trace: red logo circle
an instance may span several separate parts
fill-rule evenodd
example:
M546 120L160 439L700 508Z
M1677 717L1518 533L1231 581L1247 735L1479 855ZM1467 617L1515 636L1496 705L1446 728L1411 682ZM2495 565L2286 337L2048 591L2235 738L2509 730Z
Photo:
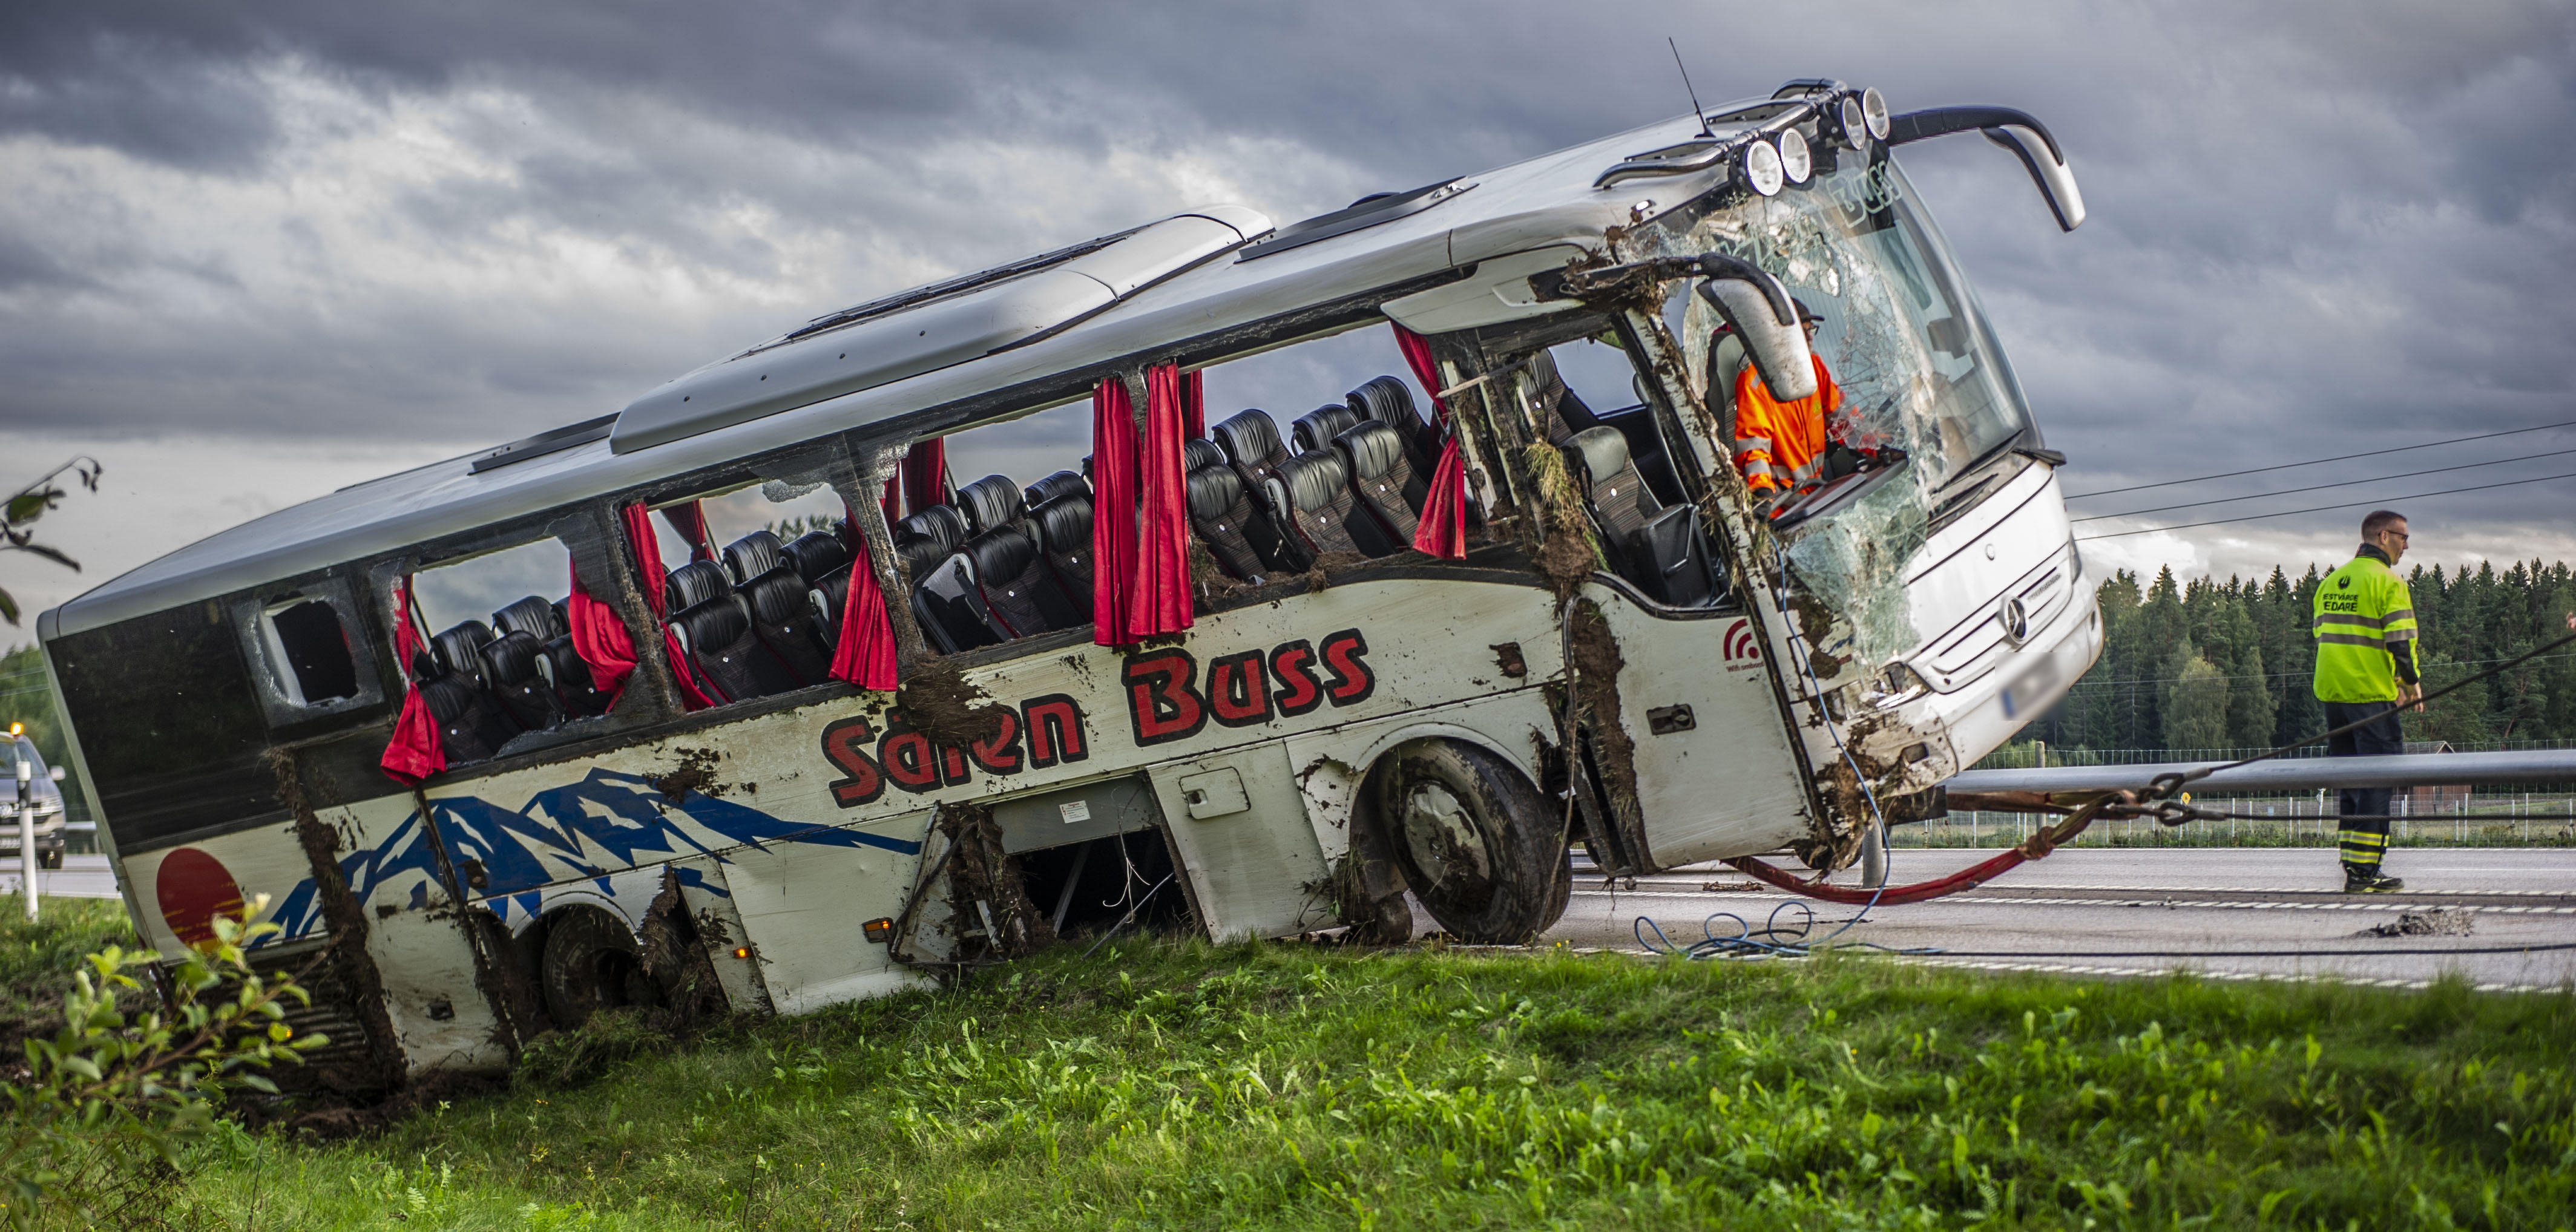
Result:
M193 947L211 943L217 938L210 922L217 915L239 917L244 909L243 893L227 868L212 855L192 847L182 847L165 856L155 875L157 902L165 921L183 943Z

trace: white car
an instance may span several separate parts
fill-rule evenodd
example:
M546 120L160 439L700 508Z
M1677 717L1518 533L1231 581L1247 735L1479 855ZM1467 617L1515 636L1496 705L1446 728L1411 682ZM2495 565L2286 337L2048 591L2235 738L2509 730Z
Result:
M65 855L64 804L58 783L59 771L49 769L32 742L21 736L0 735L0 788L0 855L13 860L19 856L21 829L18 823L17 762L28 763L27 793L35 814L34 842L41 868L61 869Z

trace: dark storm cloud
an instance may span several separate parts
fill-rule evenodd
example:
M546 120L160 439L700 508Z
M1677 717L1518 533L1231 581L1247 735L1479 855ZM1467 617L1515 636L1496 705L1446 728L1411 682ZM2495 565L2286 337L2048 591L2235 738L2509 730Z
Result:
M1677 36L1706 100L1766 94L1782 77L1827 74L1879 85L1899 107L1998 101L2039 112L2070 151L2093 218L2061 237L2011 159L1970 135L1907 150L1905 161L1975 277L2079 490L2576 416L2576 348L2566 327L2576 235L2576 5L2559 1L2452 7L2341 4L1921 5L1856 1L1798 14L1699 4L1556 5L1524 3L1235 5L869 4L14 5L0 15L0 131L62 151L104 150L190 174L185 192L373 174L386 182L382 248L297 215L264 224L274 239L228 247L223 235L261 220L209 215L203 241L108 186L89 193L138 213L39 241L0 227L0 359L15 375L0 418L66 426L496 438L536 420L590 415L736 344L896 284L1016 256L1184 204L1095 188L1118 158L1191 159L1221 168L1282 218L1534 154L1681 110L1662 35ZM297 160L332 129L442 105L445 137L494 166L403 177ZM494 252L532 233L565 250L559 268L657 271L652 293L457 289ZM2563 484L2446 504L2502 525L2576 521ZM66 161L61 180L8 191L63 194L121 173ZM323 83L360 100L317 120L298 83ZM368 283L379 270L444 260L463 272Z

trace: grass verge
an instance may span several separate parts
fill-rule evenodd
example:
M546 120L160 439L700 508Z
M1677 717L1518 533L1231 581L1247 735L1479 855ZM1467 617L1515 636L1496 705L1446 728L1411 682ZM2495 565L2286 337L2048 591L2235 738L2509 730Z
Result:
M1083 960L1068 948L945 990L723 1029L684 1048L639 1049L615 1023L577 1065L553 1050L513 1093L433 1107L377 1139L319 1147L228 1129L194 1158L193 1214L214 1226L515 1228L1890 1227L2015 1226L2564 1227L2576 1200L2576 1094L2568 1046L2576 1005L2571 995L2481 996L2454 984L2415 993L2321 985L2208 984L2186 977L2095 983L1937 971L1860 958L1763 965L1648 963L1611 955L1383 953L1137 941Z

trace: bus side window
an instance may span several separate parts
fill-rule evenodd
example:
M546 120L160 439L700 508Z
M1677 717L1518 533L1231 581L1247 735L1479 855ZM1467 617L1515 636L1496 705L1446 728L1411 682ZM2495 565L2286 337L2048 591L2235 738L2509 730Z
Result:
M488 759L515 741L605 713L616 694L598 683L570 636L570 553L561 541L548 538L420 571L411 578L410 593L426 644L407 667L439 727L450 766Z
M359 627L350 588L342 577L329 576L237 600L232 609L260 702L271 726L300 724L377 705L383 700L374 660L363 637L351 636Z
M677 652L674 667L687 691L708 706L744 701L826 683L830 672L853 561L842 498L828 483L774 480L759 481L659 506L650 520L657 560L644 566L664 568L664 619Z

